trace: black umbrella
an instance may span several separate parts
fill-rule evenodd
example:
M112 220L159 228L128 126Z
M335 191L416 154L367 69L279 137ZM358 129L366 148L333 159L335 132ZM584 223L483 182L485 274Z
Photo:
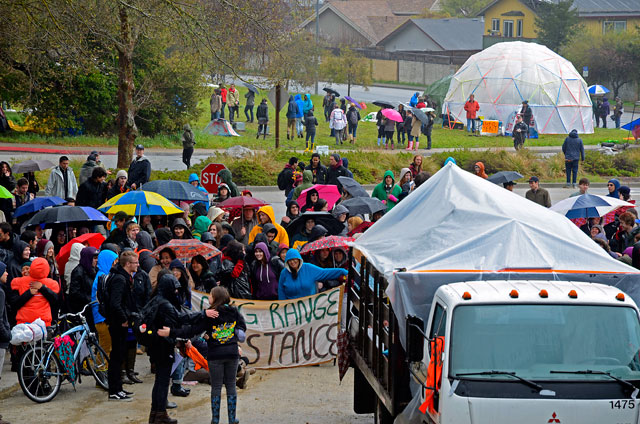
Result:
M348 209L351 216L359 214L367 214L371 215L377 212L386 210L386 205L376 198L366 197L355 197L357 198L347 199L340 203L342 205Z
M301 232L305 225L306 221L310 218L314 219L316 225L322 225L327 229L328 233L327 235L339 235L345 228L344 224L334 217L328 212L322 212L305 212L289 223L286 230L290 238Z
M333 89L328 87L324 87L323 90L326 92L336 96L336 97L340 97L340 93Z
M110 221L104 214L94 208L81 206L58 206L44 209L35 214L24 226L28 228L43 224L45 228L51 228L62 225L71 225L85 223L92 223L97 224Z
M423 123L428 125L429 119L425 113L425 112L420 109L414 107L411 109L412 113Z
M395 105L389 101L377 100L373 102L373 104L380 107L389 108L395 108Z
M243 82L243 85L249 89L249 91L256 93L254 94L259 94L259 90L252 84L245 82Z
M203 192L194 186L183 181L167 180L155 180L144 184L143 189L145 191L150 191L158 194L172 201L200 201L209 202L208 196Z
M489 181L498 185L517 180L518 179L523 178L523 175L515 171L501 171L494 174L488 178L488 182Z
M39 171L51 168L55 166L51 161L47 160L29 160L16 164L12 168L12 173L23 173Z
M339 176L338 179L344 190L348 192L352 197L369 197L368 193L365 190L359 183L352 178L343 176Z

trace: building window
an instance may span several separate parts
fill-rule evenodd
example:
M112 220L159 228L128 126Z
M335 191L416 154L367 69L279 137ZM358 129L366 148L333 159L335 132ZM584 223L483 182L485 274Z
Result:
M625 21L604 21L603 24L603 34L611 32L622 32L626 31L627 26L627 22Z
M523 35L523 22L522 20L518 20L517 22L516 33L516 37L522 37Z
M499 33L500 31L500 19L494 19L496 18L492 19L492 27L491 32L494 33Z
M503 37L509 37L509 38L513 37L513 30L514 22L510 20L505 20L504 23Z

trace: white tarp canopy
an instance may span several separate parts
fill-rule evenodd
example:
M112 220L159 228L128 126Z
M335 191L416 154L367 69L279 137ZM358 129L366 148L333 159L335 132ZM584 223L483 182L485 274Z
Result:
M385 275L389 283L387 293L400 323L401 339L404 344L404 319L408 314L420 316L427 323L431 299L440 285L462 281L524 279L535 280L567 280L600 283L616 286L631 296L637 303L640 299L640 271L612 258L566 217L448 163L425 183L396 206L359 238L354 242L354 247L362 252L376 269Z
M515 111L519 111L523 101L527 100L532 110L538 132L552 134L567 134L574 128L580 133L593 133L592 103L587 90L587 85L572 63L542 45L518 41L499 43L471 56L452 78L443 106L443 113L449 112L461 122L466 122L466 113L462 107L472 93L481 106L478 115L488 119L502 121L505 126L511 122Z

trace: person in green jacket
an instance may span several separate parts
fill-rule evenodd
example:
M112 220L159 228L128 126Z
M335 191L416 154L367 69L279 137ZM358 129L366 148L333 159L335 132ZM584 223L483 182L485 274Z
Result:
M392 170L387 170L384 174L383 181L376 186L373 191L371 197L373 198L377 198L387 205L387 212L391 210L398 202L398 198L403 190L395 183L394 176Z
M236 185L232 180L232 176L231 172L227 169L222 169L224 170L219 171L218 175L223 182L224 183L229 187L229 191L230 197L236 197L240 196L240 193Z
M296 201L302 191L313 186L313 172L310 170L304 170L302 177L302 183L295 188L292 196L292 200Z

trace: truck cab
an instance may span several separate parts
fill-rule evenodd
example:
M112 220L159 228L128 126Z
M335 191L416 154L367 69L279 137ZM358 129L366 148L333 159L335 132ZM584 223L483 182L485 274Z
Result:
M640 323L637 305L616 287L599 284L564 281L522 281L480 281L453 283L439 287L434 295L427 324L421 332L418 325L407 326L407 355L413 381L421 386L420 411L411 414L425 423L453 424L478 423L637 423L640 405L636 399L640 385Z

